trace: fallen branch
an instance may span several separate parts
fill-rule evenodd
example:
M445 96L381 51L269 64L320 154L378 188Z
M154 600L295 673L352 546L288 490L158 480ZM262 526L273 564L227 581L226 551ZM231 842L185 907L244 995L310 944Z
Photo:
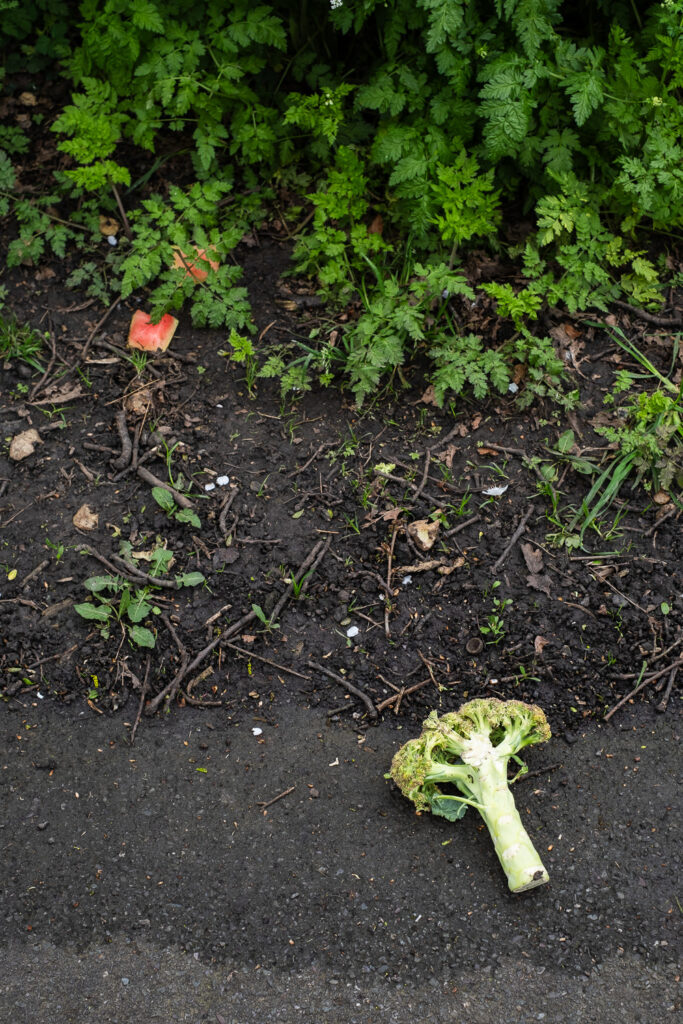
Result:
M183 494L175 489L168 483L161 480L143 466L138 465L136 472L141 479L153 486L161 488L169 492L178 506L185 509L190 509L194 508L194 503Z
M362 691L336 672L314 661L309 661L309 665L314 669L322 673L335 681L344 687L347 691L355 696L363 702L372 718L377 718L377 710L369 697Z
M497 573L502 566L510 552L524 532L527 523L533 511L533 506L530 505L510 540L504 551L493 566L492 573Z

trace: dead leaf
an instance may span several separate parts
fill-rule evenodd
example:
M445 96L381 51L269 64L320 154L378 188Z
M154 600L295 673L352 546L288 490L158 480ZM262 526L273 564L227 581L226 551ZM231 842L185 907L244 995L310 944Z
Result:
M55 405L59 405L81 397L83 395L83 391L80 385L73 385L61 391L56 391L52 393L47 397L38 401L34 401L29 404L34 406Z
M481 423L482 419L482 414L475 414L472 419L471 426L471 431L476 431L479 427Z
M664 505L670 503L670 496L666 491L660 490L653 495L653 501L658 505Z
M552 581L548 575L532 574L526 577L526 581L528 586L543 593L550 598L551 595L552 585Z
M460 556L450 565L443 565L437 570L440 575L447 576L457 569L462 567L465 563L465 557Z
M32 428L18 434L13 437L10 445L9 454L10 459L17 462L22 460L33 454L37 445L43 443L41 437L36 429Z
M543 568L543 557L542 552L538 549L534 548L532 544L523 542L520 546L529 573L534 574L538 574L542 572Z
M539 635L535 637L534 644L534 650L536 655L541 655L544 649L550 642L549 640Z
M419 399L419 403L431 405L438 406L435 395L435 389L433 385L429 385Z
M453 460L457 450L456 445L449 445L444 451L437 453L438 460L444 464L448 469L452 469ZM463 423L460 427L466 432L460 436L466 436L467 430Z
M488 455L497 456L501 454L497 449L493 449L485 447L477 447L477 454L482 455Z
M37 101L36 95L30 92L26 91L19 94L18 100L23 106L32 107L36 106Z
M442 559L433 559L422 562L409 565L403 565L395 568L395 572L402 575L439 569L445 565Z
M381 214L377 214L373 219L371 223L368 227L368 234L377 234L381 236L383 231L383 219Z
M116 236L120 228L120 226L116 219L103 215L99 215L99 229L102 235L107 236Z
M432 548L437 538L441 525L439 521L418 520L409 524L405 529L420 551L427 551Z
M148 388L144 388L127 396L124 401L125 410L133 415L144 415L148 409L151 399L151 393Z
M83 504L78 510L73 517L72 521L74 526L78 529L84 531L92 531L97 529L99 524L99 515L91 509L87 504Z
M57 276L55 271L50 267L45 266L39 269L34 276L35 281L41 281L55 278Z

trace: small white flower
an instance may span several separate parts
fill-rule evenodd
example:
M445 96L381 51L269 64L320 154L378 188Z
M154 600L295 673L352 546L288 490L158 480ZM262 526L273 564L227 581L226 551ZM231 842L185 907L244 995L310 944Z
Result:
M343 0L330 0L330 6L332 10L334 10L339 8L343 6Z
M497 497L503 495L507 490L509 485L502 486L496 486L483 490L484 495Z

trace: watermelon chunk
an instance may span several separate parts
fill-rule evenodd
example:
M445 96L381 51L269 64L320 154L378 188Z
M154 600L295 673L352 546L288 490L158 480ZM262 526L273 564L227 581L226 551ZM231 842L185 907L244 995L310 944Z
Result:
M185 278L191 277L202 284L208 276L207 265L216 272L220 264L215 260L210 258L209 254L217 252L213 245L208 250L195 247L192 255L185 254L179 247L174 247L174 257L173 268L186 268Z
M129 347L146 351L165 351L170 343L178 325L178 320L170 314L165 314L157 324L152 323L149 314L141 310L137 310L133 315L129 331L128 340Z

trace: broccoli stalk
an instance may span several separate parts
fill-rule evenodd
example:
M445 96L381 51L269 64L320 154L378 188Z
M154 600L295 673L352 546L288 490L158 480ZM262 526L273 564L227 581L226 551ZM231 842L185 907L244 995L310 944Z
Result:
M457 712L447 713L440 717L433 711L426 720L420 737L409 741L395 754L389 775L420 812L426 810L451 820L459 820L470 806L475 807L484 819L512 892L521 892L548 882L548 875L523 825L508 784L508 761L512 758L522 767L516 778L527 770L516 754L528 744L547 741L551 734L544 712L536 706L517 701L502 701L492 698L471 700Z

